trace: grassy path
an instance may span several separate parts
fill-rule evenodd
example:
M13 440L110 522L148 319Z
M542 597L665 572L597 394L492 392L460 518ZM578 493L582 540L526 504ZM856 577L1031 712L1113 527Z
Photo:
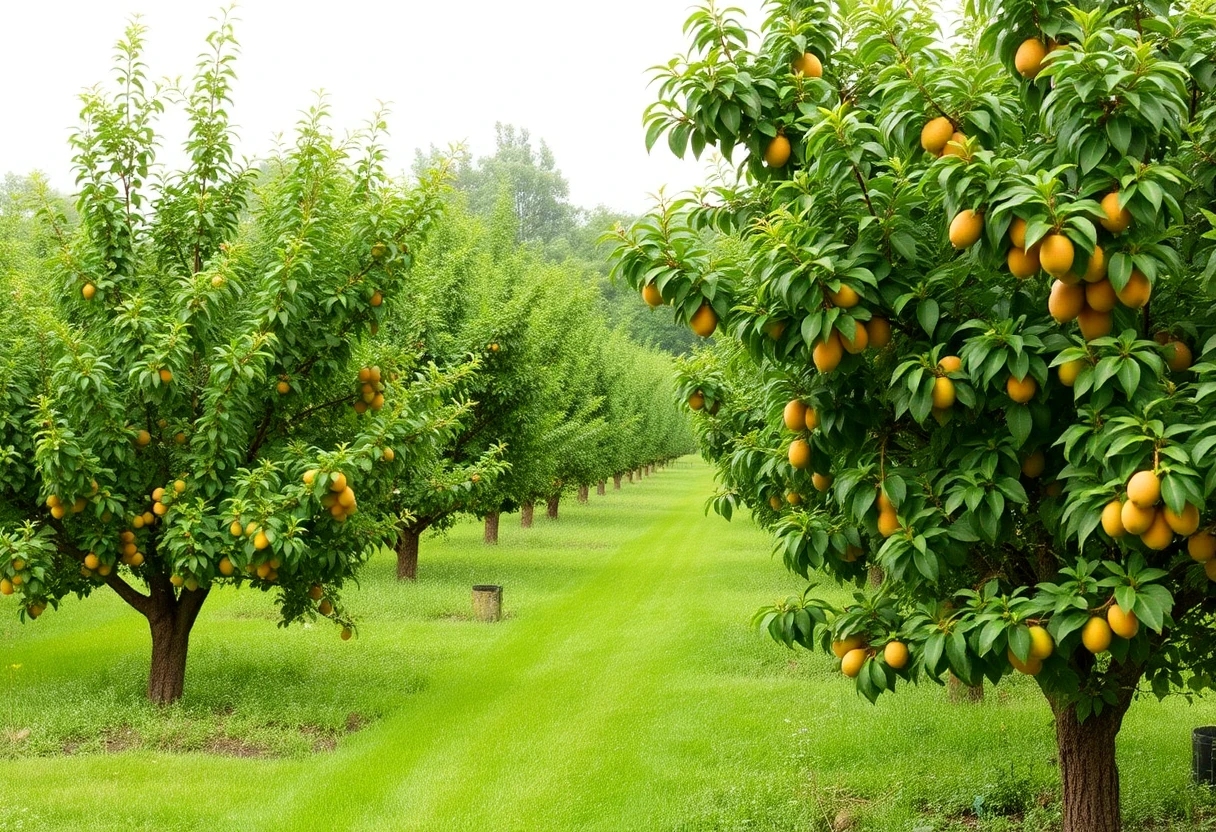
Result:
M22 629L0 599L0 830L211 832L278 830L621 830L822 832L842 812L859 832L1042 830L1052 822L1051 794L1057 786L1048 709L1026 679L991 691L982 705L953 705L931 684L867 705L823 656L783 651L746 626L751 612L764 601L802 589L768 553L768 539L742 518L730 524L702 512L712 479L702 464L686 462L586 505L563 504L561 520L521 532L516 517L504 518L502 546L484 547L474 523L423 544L420 582L397 585L389 557L376 558L349 604L363 616L360 639L342 644L330 627L275 629L269 599L254 592L221 592L209 601L194 637L185 702L165 713L140 702L148 639L143 622L106 595L64 609ZM1212 700L1194 706L1146 701L1132 708L1119 747L1129 829L1208 829L1195 813L1212 802L1187 787L1190 726L1216 722ZM489 626L468 620L469 586L478 582L504 583L507 621ZM333 751L312 750L317 727L339 739ZM354 734L337 737L355 716L371 722ZM283 755L241 757L245 749Z

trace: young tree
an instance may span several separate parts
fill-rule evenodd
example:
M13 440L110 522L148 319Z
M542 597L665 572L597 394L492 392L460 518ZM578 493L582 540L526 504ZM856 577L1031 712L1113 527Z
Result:
M85 92L79 130L72 139L80 188L75 229L48 197L41 210L58 246L50 271L4 276L0 397L0 593L20 596L22 617L31 621L71 593L83 598L105 585L148 620L153 643L148 698L164 704L182 696L190 632L212 588L227 583L276 592L283 622L330 616L349 639L353 627L338 598L342 585L392 532L392 523L357 508L356 493L370 493L427 448L445 416L428 412L429 399L386 377L379 382L378 407L361 420L342 406L357 396L360 342L383 316L382 300L402 290L415 250L439 211L445 175L435 171L411 190L387 181L381 168L380 116L353 139L335 141L326 128L326 106L319 102L299 123L293 144L268 161L256 191L250 170L235 161L227 116L237 42L226 18L209 38L191 87L175 95L150 85L142 59L144 29L132 23L118 46L116 89ZM157 143L154 118L177 96L185 102L189 167L150 182Z
M733 346L687 368L681 394L723 401L718 417L700 416L699 432L727 487L715 502L724 513L742 501L772 530L788 566L803 576L813 569L861 586L868 566L881 566L883 584L837 609L807 593L763 611L757 620L786 645L833 650L861 693L871 699L920 677L999 681L1014 671L1034 676L1055 715L1066 832L1111 832L1120 828L1115 738L1142 681L1158 696L1213 687L1216 562L1212 493L1216 486L1216 430L1206 399L1216 387L1216 338L1212 337L1216 178L1216 19L1204 5L1015 3L975 0L950 48L941 43L930 5L864 2L839 7L784 0L770 3L754 52L743 24L710 3L690 18L691 53L659 69L661 99L647 113L649 144L665 134L675 154L715 147L740 169L619 233L618 268L634 288L674 303L681 320L724 318ZM710 229L734 238L711 246Z

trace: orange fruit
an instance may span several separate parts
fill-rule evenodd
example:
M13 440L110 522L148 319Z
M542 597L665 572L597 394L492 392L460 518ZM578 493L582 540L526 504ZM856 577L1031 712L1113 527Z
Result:
M1094 250L1089 259L1083 278L1087 283L1094 283L1106 277L1107 273L1107 266L1103 250L1100 246L1095 245Z
M813 361L818 371L825 374L833 372L839 365L843 357L843 345L837 331L833 329L826 339L822 339L818 341L812 352Z
M1156 510L1151 507L1146 508L1140 506L1130 499L1122 504L1120 515L1122 525L1126 532L1135 535L1141 535L1149 531L1156 518Z
M1107 504L1103 509L1101 517L1101 524L1103 529L1108 536L1117 539L1126 535L1127 531L1122 521L1123 502L1116 498Z
M1070 272L1075 258L1075 249L1070 239L1062 233L1050 233L1044 237L1040 244L1039 258L1042 268L1054 277L1058 279Z
M1078 285L1070 285L1059 280L1053 282L1048 301L1048 311L1058 323L1066 323L1077 318L1085 308L1085 289Z
M713 334L717 327L718 323L718 318L712 307L707 303L703 302L697 311L690 320L690 326L693 332L701 337L706 338Z
M1127 486L1128 498L1142 508L1148 508L1154 506L1159 501L1161 492L1161 483L1159 478L1153 471L1147 470L1135 472L1129 480Z
M777 134L768 144L764 152L764 161L770 168L779 169L786 165L792 154L792 147L790 141L783 134Z
M949 238L953 247L957 249L965 249L975 244L981 237L984 225L983 220L983 215L970 209L963 209L951 220L949 231Z
M876 349L880 349L886 346L891 340L891 326L888 320L884 318L876 317L866 323L869 345Z
M921 146L925 151L934 155L940 155L954 132L953 126L950 120L942 115L930 120L923 126L920 138Z
M1028 38L1020 45L1015 54L1014 61L1015 67L1018 73L1027 79L1032 79L1037 76L1041 68L1042 62L1047 53L1046 45L1040 40L1036 38Z
M811 52L807 52L794 62L793 67L794 72L807 77L818 78L822 77L823 73L822 63L818 57Z
M654 308L662 305L664 301L660 292L656 284L652 282L646 284L641 291L642 298L650 307Z
M1141 309L1148 303L1151 297L1152 287L1146 276L1134 268L1127 283L1117 294L1119 302L1130 308Z
M1101 201L1101 208L1104 216L1100 220L1101 225L1108 231L1117 235L1123 233L1130 226L1132 219L1130 212L1124 207L1119 207L1119 195L1117 191L1107 194Z
M1021 404L1025 404L1033 399L1037 391L1037 384L1034 378L1029 375L1020 380L1011 374L1007 380L1006 388L1008 395L1013 401Z
M802 430L806 423L807 413L807 406L800 401L795 399L790 401L785 407L783 413L783 420L785 425L788 430L796 432Z
M1113 286L1108 279L1103 279L1096 282L1084 284L1086 303L1089 308L1101 312L1108 312L1114 309L1117 302L1117 296Z
M1034 246L1028 251L1015 246L1010 248L1007 257L1007 264L1011 274L1020 279L1032 277L1040 270L1039 246Z
M1110 334L1113 324L1113 320L1110 312L1103 312L1086 307L1081 310L1077 316L1080 329L1083 338L1088 341L1103 337Z

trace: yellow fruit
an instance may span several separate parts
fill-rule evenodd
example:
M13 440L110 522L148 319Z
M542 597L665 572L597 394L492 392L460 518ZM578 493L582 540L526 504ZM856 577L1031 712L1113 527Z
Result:
M1040 270L1039 246L1034 246L1028 251L1015 246L1010 248L1007 257L1007 264L1011 274L1021 279L1032 277Z
M328 616L332 614L333 610L332 602L327 599L321 601L318 607L318 612L323 616Z
M1122 519L1123 502L1116 498L1107 504L1103 509L1101 517L1101 525L1107 535L1116 539L1123 537L1127 532Z
M775 495L770 497L769 502L770 506L773 511L779 511L783 508L783 503L782 499L778 496Z
M1116 235L1125 232L1130 225L1132 220L1130 212L1125 208L1119 207L1119 197L1118 192L1111 192L1101 199L1101 207L1104 215L1100 220L1101 225L1108 231Z
M833 372L839 365L843 357L843 346L837 331L833 330L828 337L817 342L812 352L813 361L818 371L825 374Z
M979 240L983 230L983 215L975 212L970 209L964 209L955 216L950 225L949 234L950 241L955 249L965 249L975 244Z
M140 446L146 446L150 443L151 439L150 433L146 430L141 430L137 433L136 444Z
M1025 404L1033 399L1037 391L1037 383L1033 377L1029 375L1020 380L1011 374L1007 380L1006 388L1009 396L1015 403Z
M842 672L846 677L853 678L859 675L868 655L866 650L858 648L848 652L841 661L841 666Z
M175 574L170 577L170 581L172 585L179 588L183 586L185 582L183 576Z
M880 488L877 497L877 501L880 511L894 511L894 505L887 495Z
M800 470L809 467L811 460L811 450L809 445L805 440L799 439L795 439L790 445L788 451L788 460L791 466Z
M1044 452L1041 450L1036 450L1025 458L1022 463L1021 468L1022 474L1028 478L1033 479L1038 478L1044 472L1046 461Z
M153 513L157 516L163 516L167 513L168 507L164 504L159 502L154 504L153 509Z
M174 439L175 443L179 445L183 445L187 443L187 438L186 434L182 432L175 433Z
M1087 265L1086 271L1083 276L1084 281L1090 283L1099 281L1106 277L1107 271L1107 267L1103 250L1100 246L1095 245L1094 250Z
M836 657L842 659L849 652L865 645L865 638L861 635L853 635L844 639L833 641L831 645L831 650Z
M253 542L255 549L262 550L269 546L269 541L264 532L258 531L254 537Z
M173 485L174 491L178 494L182 494L186 489L186 485L185 481L179 479L174 481Z
M378 307L382 305L383 301L383 296L381 292L377 290L373 294L370 299L370 305L373 307Z
M954 403L956 399L955 387L953 383L949 378L943 377L939 377L934 380L932 395L932 399L933 407L944 409L951 407Z
M954 131L953 125L949 119L943 116L939 116L926 122L922 129L920 140L921 146L925 151L934 155L940 155L947 143L951 138Z
M833 306L843 308L854 308L860 301L860 296L854 289L846 284L842 284L840 290L834 291L829 289L826 296Z
M228 557L222 557L218 564L218 569L221 574L226 577L232 576L235 572L235 568L231 561Z
M371 409L377 411L382 410L385 400L383 394L376 394L370 403Z
M93 553L88 553L85 557L83 561L85 567L91 570L97 570L100 564L99 558Z
M955 156L969 160L966 144L967 138L962 132L956 131L951 136L942 152L942 156Z
M320 470L316 469L310 469L304 473L303 478L304 484L311 486Z
M821 492L825 492L830 488L834 478L829 474L814 473L812 477L812 482L817 491Z
M136 529L142 528L145 524L144 519L142 515L135 515L132 521L132 526Z
M886 318L874 317L866 325L868 336L870 346L876 349L880 349L889 344L891 337L891 327L889 322Z
M1082 629L1082 641L1086 649L1095 654L1100 654L1108 649L1112 640L1112 632L1108 623L1103 617L1092 616Z
M785 407L783 413L784 424L788 430L796 432L802 430L806 422L807 414L807 408L801 401L795 400L791 400Z
M1025 237L1027 228L1027 224L1025 220L1019 217L1014 217L1010 225L1008 233L1010 241L1014 247L1021 249L1025 249Z
M291 389L290 385L286 380L282 380L277 383L276 388L277 392L281 395L285 395L289 393Z
M133 567L137 567L141 566L144 562L144 557L142 553L137 552L132 555L130 560L129 565Z
M789 160L792 152L792 148L790 142L783 134L779 134L769 142L764 153L764 160L770 168L778 169L784 167Z
M689 407L694 411L699 411L704 408L705 400L703 393L698 390L693 393L689 396L688 403Z
M273 570L269 563L264 563L257 566L255 573L258 577L265 579L269 578Z
M1016 52L1014 60L1015 67L1018 73L1025 78L1032 79L1039 73L1043 61L1047 53L1046 45L1037 38L1029 38L1022 43Z
M173 377L172 371L166 368L159 369L159 375L160 379L163 383L167 384L171 382Z
M164 495L165 491L164 487L158 487L152 491L151 496L153 501L160 501Z
M1210 560L1204 563L1204 572L1211 581L1216 582L1216 560Z
M349 641L352 637L353 634L351 629L348 627L344 627L341 631L340 636L343 641Z
M786 322L778 320L770 320L765 324L764 329L765 334L774 341L779 340L783 334L786 328Z
M1048 658L1052 655L1054 648L1054 642L1051 636L1045 628L1038 625L1034 625L1029 628L1031 640L1031 646L1029 656L1033 659L1040 660L1044 660Z
M1133 270L1127 284L1117 294L1119 302L1128 308L1141 309L1148 303L1151 297L1152 287L1145 275L1137 270Z
M1043 269L1056 278L1060 278L1070 272L1075 258L1075 251L1072 241L1062 233L1052 233L1044 237L1040 244L1039 260Z
M348 509L355 504L356 500L354 491L349 486L339 495L338 502L343 508Z
M662 305L664 301L656 283L648 283L642 288L641 293L643 299L650 307L654 308Z
M962 367L962 359L958 356L952 355L948 355L943 357L938 361L937 366L942 372L949 373L953 373L961 371Z
M808 431L815 431L819 426L820 422L820 418L816 409L811 407L807 407L804 422L805 426Z
M1188 346L1182 341L1175 340L1170 342L1166 350L1167 360L1167 364L1172 371L1181 372L1188 370L1192 363L1193 356Z
M1174 533L1166 519L1163 511L1156 511L1153 522L1149 529L1141 535L1141 542L1148 548L1159 551L1168 547L1173 541Z
M1017 658L1016 654L1010 648L1007 652L1007 658L1010 663L1015 669L1024 674L1032 676L1036 676L1042 671L1042 660L1030 657L1024 662Z
M13 594L14 590L13 584L6 578L0 580L0 595L9 596Z
M818 57L812 53L806 52L799 59L794 62L793 67L794 72L803 75L807 77L818 78L822 77L823 71L822 63Z
M1107 278L1093 283L1088 283L1084 285L1087 306L1091 309L1101 312L1108 312L1114 308L1117 302L1117 296L1113 286Z
M706 338L713 334L717 327L718 323L718 318L712 307L707 303L703 303L690 320L690 327L695 334L701 337Z
M395 452L393 448L389 447L385 447L383 450L383 457L384 461L390 463L394 461L395 457Z
M1166 521L1172 530L1179 535L1186 536L1194 534L1198 528L1200 520L1199 512L1197 506L1187 503L1181 514L1174 513L1167 505L1162 513Z
M1156 509L1142 507L1129 499L1123 503L1120 514L1122 525L1126 532L1135 535L1145 534L1152 526L1156 518Z
M1134 611L1124 612L1118 604L1112 604L1107 610L1107 622L1112 632L1124 639L1133 639L1139 631L1139 621Z
M1113 320L1110 312L1103 312L1086 307L1081 310L1077 317L1082 336L1087 342L1110 334L1113 324Z
M897 641L891 641L884 648L883 655L885 663L890 667L897 670L905 667L909 658L909 652L907 647L904 643Z
M1066 362L1059 366L1057 371L1060 382L1067 387L1073 387L1077 379L1086 366L1086 362L1081 358Z
M1083 287L1079 285L1071 285L1059 280L1053 282L1048 301L1048 311L1058 323L1066 323L1077 318L1085 309L1085 292Z
M839 335L842 346L846 352L856 355L864 351L868 345L869 341L868 333L864 325L860 322L856 322L853 340L846 338L843 334Z
M1160 500L1161 486L1160 480L1153 471L1143 470L1132 475L1128 482L1127 487L1128 498L1144 509L1153 506Z
M801 504L802 498L800 494L794 491L789 491L786 496L786 499L790 506L795 506Z
M331 481L329 488L332 493L341 493L346 489L348 484L347 479L343 472L338 472Z
M142 516L145 526L152 526L155 522L155 516L151 511L145 512Z
M880 534L884 537L890 537L900 530L898 518L894 510L880 510L877 523L877 527Z
M96 290L96 286L91 283L86 283L82 288L82 296L86 301L91 300L95 296Z
M1198 562L1205 563L1216 559L1216 535L1205 531L1194 535L1189 538L1187 548L1192 559Z

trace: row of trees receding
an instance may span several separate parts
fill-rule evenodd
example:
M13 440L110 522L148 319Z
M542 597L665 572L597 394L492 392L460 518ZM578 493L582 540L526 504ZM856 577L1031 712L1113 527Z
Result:
M0 591L19 598L19 615L32 621L70 594L83 598L106 586L148 619L153 642L148 697L166 703L182 695L190 631L212 589L236 584L274 593L284 623L327 617L350 639L355 624L341 591L380 546L397 548L402 577L414 577L419 534L469 515L486 518L673 457L691 447L685 419L670 403L670 360L606 326L593 283L519 245L509 209L475 220L452 191L453 159L438 157L408 182L385 173L383 112L350 137L334 137L323 98L304 114L284 149L254 165L236 160L228 115L237 47L230 22L223 19L198 62L193 83L177 91L153 86L142 61L144 30L133 23L119 44L115 85L83 94L80 127L72 137L80 193L69 207L37 180L23 195L5 194L0 222L0 305L6 325L0 340ZM185 107L189 166L174 173L156 169L158 115L177 100Z
M783 644L833 652L860 693L871 699L919 679L997 682L1013 672L1034 676L1055 714L1066 832L1112 832L1121 826L1114 737L1137 692L1192 695L1216 685L1216 427L1209 404L1216 387L1216 19L1210 5L973 2L945 47L931 8L920 3L772 1L757 35L711 1L689 18L690 53L658 68L659 99L646 113L648 143L663 137L676 155L713 148L738 166L618 232L617 270L650 304L671 303L677 319L722 337L683 367L679 397L690 404L703 453L716 464L723 488L713 502L725 516L742 505L775 536L776 549L793 572L824 574L859 587L851 602L837 608L809 591L762 610L756 620Z

